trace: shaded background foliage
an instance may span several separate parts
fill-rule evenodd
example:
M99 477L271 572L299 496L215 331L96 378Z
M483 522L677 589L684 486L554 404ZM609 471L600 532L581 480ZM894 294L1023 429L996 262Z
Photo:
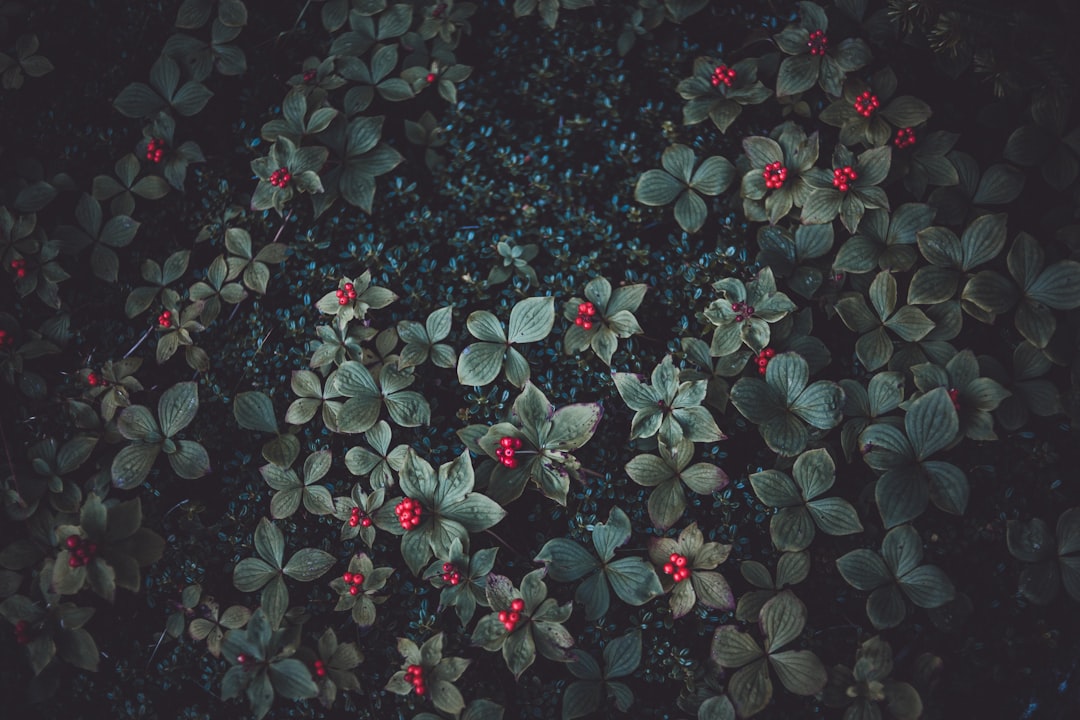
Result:
M680 350L675 337L701 331L695 316L712 300L711 282L733 273L747 279L754 268L752 243L736 212L712 214L701 234L685 236L664 209L642 208L633 201L633 182L672 142L685 143L703 155L739 156L741 136L766 134L777 118L751 107L726 136L706 126L683 127L677 86L699 55L758 54L765 48L752 45L783 27L794 8L779 2L709 9L683 25L665 24L620 58L613 30L625 21L620 3L563 14L556 32L540 31L535 17L516 21L504 3L484 7L457 51L459 61L475 68L452 109L433 94L402 106L384 105L386 136L407 161L379 181L373 215L340 204L314 221L303 197L289 218L243 210L230 223L247 228L260 245L279 235L292 249L264 297L252 296L198 337L212 364L201 378L201 407L194 432L211 454L212 474L184 482L156 471L140 492L147 524L167 539L164 557L143 575L143 594L118 593L115 606L100 603L91 628L104 655L97 675L55 666L33 682L21 661L0 680L5 695L42 718L64 716L199 717L218 712L222 664L186 638L157 643L185 585L198 581L225 606L249 600L228 581L235 561L251 555L250 534L269 506L270 491L257 473L263 438L231 427L231 405L238 392L262 388L284 414L292 371L306 366L318 316L313 303L342 276L371 269L374 281L402 298L376 315L380 328L455 304L454 346L465 345L464 317L483 308L503 317L520 296L551 293L559 300L576 295L593 276L645 283L651 288L637 316L645 332L621 343L614 362L620 370L647 374L663 354ZM888 635L901 668L927 650L943 658L939 687L925 699L931 719L990 709L1004 717L1061 717L1080 704L1076 615L1064 598L1042 611L1016 595L1016 564L1004 549L1005 521L1035 516L1051 519L1078 499L1070 478L1076 461L1075 430L1060 419L1039 419L998 443L973 445L964 467L973 487L972 502L960 520L932 513L919 521L928 562L943 567L963 595L938 611L919 611ZM214 97L203 114L178 121L178 134L198 141L208 162L190 167L185 192L139 206L140 235L121 258L121 283L107 286L83 272L61 286L75 333L69 350L92 366L124 354L143 333L120 309L142 261L191 247L195 269L221 251L221 217L254 189L249 163L266 152L258 130L278 109L287 81L325 40L313 6L273 3L253 11L241 39L251 69L242 77L213 76ZM6 175L0 183L6 200L15 196L22 180L65 172L80 190L138 143L140 122L120 119L110 102L129 81L142 80L172 29L174 3L45 2L11 21L8 40L23 30L35 31L58 70L0 97ZM934 107L933 127L962 133L958 147L986 165L996 161L1034 92L1072 96L1077 64L1065 31L1076 11L1065 2L1028 5L1022 17L1005 1L975 11L962 5L912 14L906 39L874 54L896 70L902 87ZM635 528L648 527L647 492L624 477L626 434L632 414L611 389L609 368L589 353L567 358L555 334L531 350L533 381L557 404L604 400L605 417L580 459L593 472L560 509L529 491L500 526L499 572L517 578L535 567L531 559L552 536L590 543L588 529L617 505L629 514ZM275 717L412 717L411 701L381 690L399 661L394 638L458 627L451 612L436 617L438 592L409 576L383 533L372 550L378 564L400 565L378 623L366 634L330 612L334 598L324 582L292 588L292 604L305 604L364 650L360 694L344 694L328 713L314 703L278 705ZM639 626L644 648L633 712L644 717L681 717L674 699L704 681L711 633L728 616L699 607L675 624L663 597L637 609L616 603L601 623L586 623L577 607L569 623L580 647L596 655L599 643ZM766 509L751 492L748 476L773 465L754 428L738 419L722 427L731 440L704 449L705 458L722 466L733 482L710 498L691 495L688 512L711 540L734 544L732 558L773 564ZM812 545L812 576L799 595L810 609L807 639L827 664L849 663L865 625L862 597L841 581L834 560L854 547L879 547L882 533L874 522L864 535ZM447 459L461 450L456 428L501 420L516 394L502 383L471 390L454 387L452 374L432 369L424 390L432 405L432 425L393 435L429 457ZM508 717L555 717L560 691L573 679L558 666L539 661L510 694L500 657L470 649L457 631L448 633L448 654L474 658L463 685L466 697L490 697L506 705ZM50 378L69 373L36 413L8 403L2 411L11 453L42 436L64 437L63 399L80 395L69 361L45 357L37 371ZM1031 172L1023 194L1009 209L1012 227L1055 228L1075 218L1075 182L1067 195L1050 193ZM539 293L522 282L485 287L497 240L538 246ZM320 546L344 559L354 547L337 541L337 522L301 514L278 524L297 547ZM444 122L443 170L427 172L423 150L406 142L403 123L427 110ZM974 33L972 66L948 82L929 46L966 53L962 33ZM32 297L21 299L4 283L0 304L34 328L51 312ZM780 692L764 717L835 713ZM965 344L980 353L1001 343L1001 328L966 323ZM153 369L150 390L192 378L189 368L176 361ZM862 469L838 478L833 493L855 500L870 475ZM862 377L851 358L834 351L829 378ZM305 454L324 446L327 434L316 421L301 433ZM351 484L337 456L328 485L343 496ZM816 328L826 343L851 341L836 322ZM738 596L750 589L729 563L721 567ZM551 583L559 600L571 599L571 587ZM193 246L195 235L209 223L210 241ZM861 500L860 517L875 516L868 497ZM5 659L18 656L9 636L3 642ZM1067 388L1067 368L1053 376Z

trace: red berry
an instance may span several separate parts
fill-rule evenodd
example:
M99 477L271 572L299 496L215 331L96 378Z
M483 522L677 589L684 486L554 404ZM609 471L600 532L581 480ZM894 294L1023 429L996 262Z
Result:
M680 568L684 567L686 565L687 561L686 557L680 555L675 558L674 564Z
M314 82L317 76L317 73L315 69L309 69L303 73L303 81L309 84Z
M371 518L367 517L363 517L361 521L361 526L365 528L371 527L372 523L372 522Z
M898 129L893 142L894 146L899 149L904 149L913 145L916 143L916 136L913 128L912 127Z
M508 621L503 623L504 627L507 631L513 631L515 626L514 623Z
M70 549L75 549L80 545L81 539L78 535L71 535L66 538L65 545Z
M765 348L763 351L764 355L765 353L766 358L770 358L774 357L776 353L774 349L770 348Z
M436 79L436 75L433 73L429 73L426 77L426 82L429 84L434 83Z
M524 610L525 606L523 599L514 599L511 603L511 610L516 612L520 612Z
M506 623L508 621L509 615L507 611L500 611L498 614L498 618L500 622Z
M880 105L879 99L869 91L865 91L858 96L854 102L854 108L858 114L865 118L870 118Z
M246 655L242 654L238 654L236 657L236 661L240 664L244 664L247 663L248 659Z
M828 44L828 39L823 30L816 30L810 34L807 44L810 50L810 54L818 56L824 55Z
M519 612L511 612L509 615L510 622L515 624L519 621L521 616Z
M353 582L353 577L352 573L347 572L343 574L342 578L345 583L350 584Z
M359 594L360 590L360 588L354 585L349 588L349 594L353 596L355 596Z
M673 563L667 563L663 565L663 570L665 574L672 574L675 570Z
M500 444L503 448L507 448L512 447L513 443L513 438L508 436L500 439Z

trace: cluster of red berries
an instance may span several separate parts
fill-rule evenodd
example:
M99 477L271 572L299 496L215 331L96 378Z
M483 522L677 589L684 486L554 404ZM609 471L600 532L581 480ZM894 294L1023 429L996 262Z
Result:
M317 71L314 69L309 69L303 73L303 82L307 84L312 84L316 79L317 75Z
M151 138L147 146L146 159L154 163L160 163L163 158L165 146L164 140L160 138Z
M429 73L426 77L426 82L429 84L433 83L436 81L437 77L435 73Z
M735 318L736 322L741 322L754 315L755 309L754 307L749 305L745 302L733 302L731 306L732 311L736 313Z
M87 383L92 387L102 386L103 387L107 386L108 384L107 380L102 377L94 372L90 372L87 377Z
M955 388L948 389L948 395L956 411L960 413L961 405L959 399L959 390Z
M787 168L783 166L780 161L775 161L766 165L763 172L765 183L767 189L778 189L782 187L788 174Z
M336 291L336 295L339 305L345 305L352 300L356 299L357 295L353 283L345 283L344 288Z
M664 564L663 569L664 573L672 576L673 580L677 583L687 579L690 575L690 569L686 567L688 558L673 552L669 557L669 562Z
M721 84L731 88L736 78L736 70L725 65L720 65L713 70L710 82L715 88Z
M13 343L14 339L8 333L6 330L0 329L0 347L5 347Z
M524 601L521 598L512 600L510 607L510 611L499 611L498 618L508 632L512 632L521 618L521 613L525 607Z
M362 512L359 507L354 507L351 511L349 522L350 527L355 527L360 526L366 528L372 526L372 521L366 512Z
M348 590L350 595L355 596L360 593L361 587L365 580L365 576L360 573L351 573L347 572L343 574L342 578L345 583L350 586Z
M445 562L442 567L442 572L441 579L446 583L450 585L458 585L461 581L461 577L454 564L450 562Z
M395 512L402 528L407 531L416 527L420 524L422 509L419 503L410 498L406 497L395 506Z
M21 645L25 645L29 643L31 639L29 632L29 626L26 621L20 620L14 625L14 633L17 644Z
M71 535L66 538L65 545L70 551L70 555L68 563L71 568L81 567L87 565L95 556L98 548L95 542L86 542L78 535Z
M850 188L850 183L857 179L858 176L855 170L850 166L845 166L842 168L835 168L833 171L833 186L842 192L847 192Z
M811 55L820 56L824 55L828 46L828 39L823 30L815 30L809 34L808 45Z
M274 171L270 176L269 181L272 186L283 188L287 186L291 179L291 175L287 168L283 167Z
M23 259L15 259L10 262L10 267L13 271L17 279L21 279L25 277L27 272L26 269L26 261Z
M916 143L916 135L912 127L898 129L893 141L894 146L898 149L904 149L913 145Z
M424 684L423 673L423 669L420 665L412 664L408 668L405 674L405 680L410 683L418 696L424 695L426 691Z
M877 96L868 91L863 91L855 100L853 106L857 113L865 118L871 117L875 111L880 107L880 102Z
M158 317L157 322L160 327L167 328L172 327L172 313L168 310L164 310Z
M321 678L326 676L326 670L324 662L320 659L321 660L315 660L314 664L314 668L316 676Z
M575 325L582 327L585 330L590 330L592 327L592 319L596 313L594 304L590 302L583 302L578 305L577 312L577 316L575 319Z
M508 468L513 468L517 467L517 461L515 457L516 451L522 447L522 442L520 438L510 437L503 437L500 441L500 447L496 450L496 454L501 464Z
M759 374L765 376L768 363L776 354L772 348L766 348L757 354L755 361L757 365Z
M447 7L447 3L440 3L435 6L431 12L431 16L436 19L440 18Z

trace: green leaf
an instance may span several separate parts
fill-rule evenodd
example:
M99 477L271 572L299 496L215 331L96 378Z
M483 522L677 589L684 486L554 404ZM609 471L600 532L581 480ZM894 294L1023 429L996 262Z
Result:
M88 631L80 628L64 630L55 636L56 651L64 661L78 668L93 672L98 672L100 653L93 638Z
M532 665L536 656L536 649L531 628L527 627L507 635L503 644L502 651L507 666L514 675L515 680L519 679L522 673Z
M334 556L324 551L314 548L303 548L293 555L282 570L285 574L294 579L303 582L309 582L316 579L324 574L332 567L335 562Z
M610 512L608 523L597 523L594 527L592 538L595 547L602 562L608 562L614 555L615 549L628 541L631 535L631 527L629 518L624 511L615 506Z
M158 414L162 432L166 438L170 438L178 432L188 426L195 416L198 409L198 401L197 386L195 382L183 382L175 385L163 393L158 405Z
M294 700L314 697L318 695L318 688L311 676L310 672L305 664L296 658L287 658L273 661L269 667L269 677L275 692L283 697Z
M635 200L649 206L663 206L672 203L685 188L685 185L676 178L662 170L654 169L647 171L640 176L635 187Z
M952 583L946 575L940 568L930 565L926 565L915 568L899 579L899 584L905 595L916 605L923 608L934 608L939 607L953 600L955 596L955 589Z
M603 651L605 666L605 679L624 677L634 672L640 664L642 649L641 635L639 631L632 631L609 642Z
M652 566L640 558L628 557L608 563L604 568L604 572L614 591L624 602L634 606L642 605L663 592L658 578Z
M546 543L534 560L547 563L548 573L551 578L559 582L575 582L599 566L596 558L573 541L561 538L554 538Z
M132 489L141 485L149 473L160 450L160 444L145 444L136 442L122 449L113 460L111 467L112 484L119 489Z
M600 708L604 695L604 683L595 681L577 681L570 684L564 692L562 703L562 720L571 720L590 716Z
M243 592L253 592L259 590L276 577L279 572L265 562L257 558L244 558L234 567L233 576L233 581L236 588Z
M945 388L935 388L912 402L904 419L906 432L917 459L922 461L951 443L959 431L959 418Z
M256 528L254 535L255 548L259 556L276 568L281 568L284 552L284 536L279 529L264 517L260 521Z
M554 298L553 297L527 298L517 303L512 310L509 321L508 342L513 343L525 343L536 342L546 337L550 332L553 326L555 314L554 309Z
M770 655L769 659L773 669L786 689L796 695L809 696L817 694L825 685L828 679L826 670L820 659L810 651L789 651Z
M778 98L803 92L809 89L817 82L821 66L821 60L819 56L811 55L804 50L803 54L795 55L785 58L780 65L776 87L776 94Z
M908 466L887 471L878 480L875 487L875 500L886 528L891 528L918 517L926 508L929 497L929 490L925 481L920 476L916 466Z
M679 197L674 210L675 219L684 230L689 233L696 233L703 226L708 214L707 207L703 199L693 190L688 190Z
M504 346L488 342L479 342L467 346L461 353L458 358L457 374L459 383L468 386L484 386L493 382L501 370L506 351ZM341 420L339 415L339 425Z
M177 451L168 456L171 467L178 476L185 479L197 479L204 476L210 472L210 464L207 452L202 445L193 441L181 440L176 443Z
M893 581L891 573L879 555L868 549L857 549L842 556L836 560L837 567L842 576L849 585L863 591L871 591Z

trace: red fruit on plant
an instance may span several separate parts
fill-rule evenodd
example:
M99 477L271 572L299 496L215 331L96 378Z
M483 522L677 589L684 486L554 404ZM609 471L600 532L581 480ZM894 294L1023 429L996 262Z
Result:
M81 538L77 535L71 535L66 538L65 545L70 549L74 549L78 547L81 542Z
M873 95L870 91L864 91L854 101L854 108L858 114L865 118L870 118L880 106L880 102L877 96Z
M437 78L437 76L433 73L429 73L426 77L426 82L429 84L434 83Z
M519 612L524 611L525 605L523 599L513 599L510 606L512 611Z
M898 149L905 149L915 144L917 140L915 132L912 127L898 129L893 141L894 146Z
M354 585L349 588L349 594L353 596L355 596L359 594L360 590L360 588Z
M808 45L811 55L820 56L824 55L828 46L828 39L823 30L816 30L810 33L807 45Z
M345 572L342 577L343 581L348 584L351 584L353 580L353 573Z

